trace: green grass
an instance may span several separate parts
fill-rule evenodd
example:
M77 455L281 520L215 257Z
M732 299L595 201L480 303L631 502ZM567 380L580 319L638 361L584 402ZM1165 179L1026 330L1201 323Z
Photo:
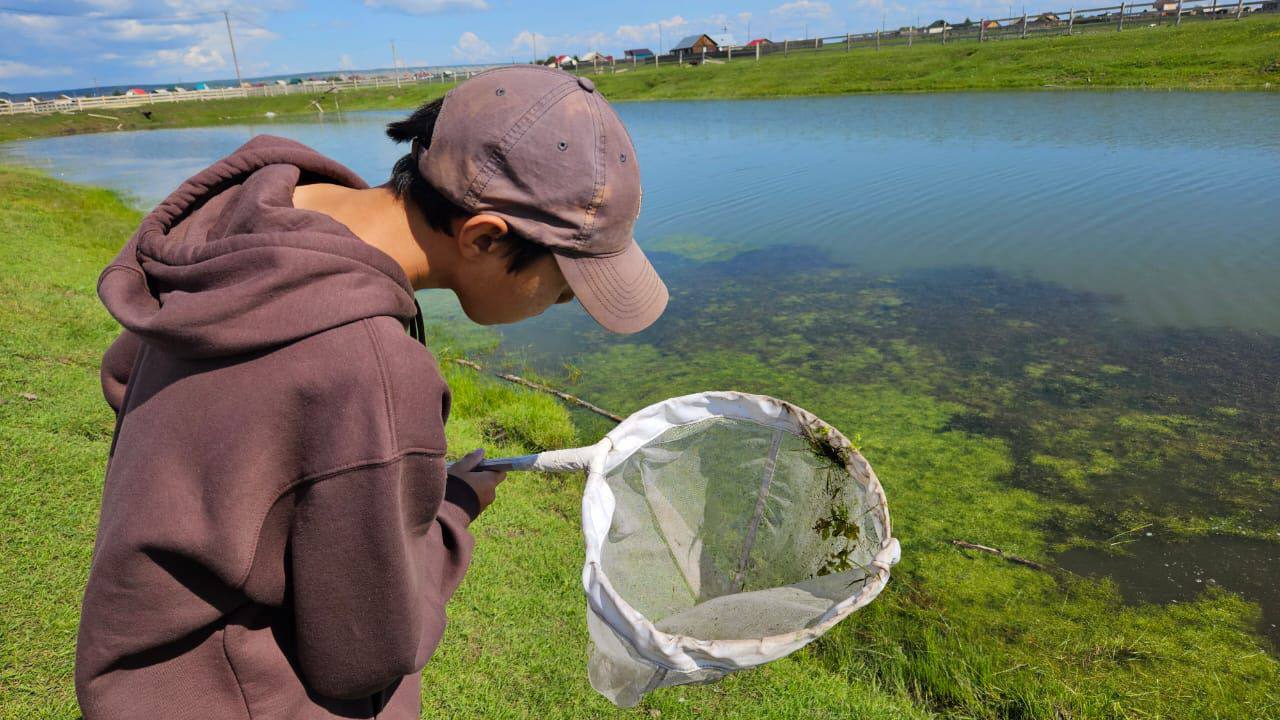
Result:
M872 363L883 369L853 392L833 394L805 376L781 377L750 355L708 350L674 362L645 345L612 348L609 358L586 358L585 367L606 364L632 381L624 388L587 375L581 381L591 398L620 409L684 391L729 385L818 400L810 408L856 435L887 487L905 557L882 597L818 642L788 658L713 685L659 690L635 710L615 710L586 684L579 506L582 479L513 473L495 505L472 527L479 541L472 569L449 608L450 628L424 676L424 717L698 718L703 717L850 718L1263 718L1280 716L1280 665L1251 631L1258 610L1233 595L1213 589L1192 602L1173 606L1124 606L1109 583L1053 576L984 556L968 557L945 543L951 536L980 540L1029 557L1045 558L1048 542L1041 526L1054 508L1037 495L999 482L1013 462L1005 442L951 428L958 405L928 397L931 357L904 342L887 358L854 353L845 360L849 376L865 376ZM118 329L93 296L95 276L137 224L138 214L109 192L67 185L26 169L0 170L0 379L0 718L75 718L71 677L78 606L90 558L112 419L97 386L97 360ZM502 454L575 444L594 437L597 426L578 424L553 400L479 376L447 359L493 346L485 332L459 334L444 324L432 340L455 396L448 438L455 455L480 445Z
M1181 27L1136 28L1120 33L1098 30L1075 35L986 42L919 43L914 46L887 46L879 52L863 47L846 54L839 44L817 52L803 51L767 56L758 63L748 59L697 67L668 65L594 76L602 92L612 100L743 98L859 93L1056 88L1226 89L1245 90L1280 89L1280 15L1268 14L1238 21L1188 22ZM280 117L317 115L311 94L274 97L162 104L100 112L118 119L110 120L79 114L6 117L0 120L0 141L61 134L263 121L265 112L275 112ZM414 107L443 93L450 85L428 84L396 88L384 87L344 91L336 97L342 110L394 109ZM335 109L333 94L320 100L331 117Z

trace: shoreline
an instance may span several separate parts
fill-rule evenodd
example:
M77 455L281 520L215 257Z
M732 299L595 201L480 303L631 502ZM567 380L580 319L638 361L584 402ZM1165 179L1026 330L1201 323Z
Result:
M853 51L819 50L711 65L629 69L616 73L584 71L611 102L803 98L848 95L978 92L1149 91L1230 92L1280 92L1280 60L1274 48L1280 32L1280 13L1237 21L1135 29L1125 33L1093 33L1022 40L991 41ZM441 96L454 85L426 83L399 88L365 88L335 92L144 105L102 113L11 115L0 117L0 142L55 136L129 130L215 126L263 119L268 111L280 119L316 115L314 101L321 101L327 112L410 109Z

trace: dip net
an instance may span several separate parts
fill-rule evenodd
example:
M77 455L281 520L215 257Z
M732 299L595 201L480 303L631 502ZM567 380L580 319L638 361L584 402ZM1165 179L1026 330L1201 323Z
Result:
M710 392L666 400L631 415L593 447L549 452L513 461L506 467L555 471L587 469L583 513L586 559L582 576L588 601L589 677L593 687L616 704L628 707L659 687L714 681L729 673L783 657L810 642L880 594L900 553L892 536L885 495L871 467L839 431L795 405L767 397L733 392Z

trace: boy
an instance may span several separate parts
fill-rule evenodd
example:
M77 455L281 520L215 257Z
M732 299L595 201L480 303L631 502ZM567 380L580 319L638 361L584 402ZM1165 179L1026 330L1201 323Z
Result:
M370 189L348 169L290 140L260 136L185 183L153 211L99 280L99 296L125 330L103 358L104 395L117 414L95 552L83 606L76 660L76 690L86 720L125 718L205 719L418 718L421 670L441 639L447 601L465 574L473 543L467 526L493 499L503 474L474 471L480 450L447 467L444 460L449 392L422 337L413 289L446 287L456 293L467 316L481 324L515 322L573 298L610 331L633 332L650 325L666 307L667 290L630 236L642 195L634 151L621 122L588 80L538 66L484 72L387 130L392 139L411 144L386 185Z

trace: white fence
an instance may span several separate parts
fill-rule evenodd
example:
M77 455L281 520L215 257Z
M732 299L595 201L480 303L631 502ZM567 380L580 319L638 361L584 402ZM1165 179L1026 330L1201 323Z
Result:
M465 79L476 73L478 70L434 74L424 77L406 74L398 78L391 76L362 77L339 81L309 81L299 84L269 84L240 88L230 87L201 90L188 90L92 97L64 97L46 100L32 99L22 102L0 102L0 115L65 112L88 112L178 102L215 100L231 98L264 97L297 94L319 95L324 93L357 88L398 87L409 85L432 83L449 83L459 79Z

